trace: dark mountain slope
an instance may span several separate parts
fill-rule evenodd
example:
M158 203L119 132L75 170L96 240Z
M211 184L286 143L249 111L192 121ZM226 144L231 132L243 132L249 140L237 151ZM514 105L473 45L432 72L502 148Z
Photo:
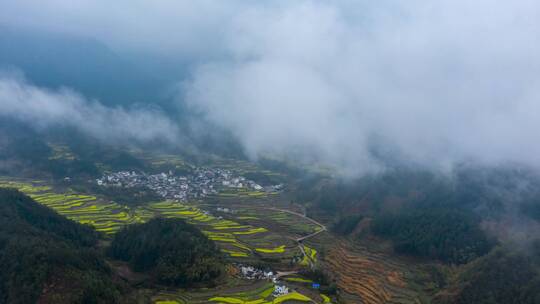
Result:
M137 102L144 103L160 101L159 97L163 97L160 93L166 85L166 80L160 78L158 72L150 74L147 69L143 69L118 55L101 43L92 39L59 34L44 33L0 27L0 69L20 69L30 81L36 85L51 88L68 87L78 91L89 98L98 99L107 104L125 105Z
M214 243L207 238L203 233L194 226L180 219L169 219L157 218L143 224L137 224L128 226L114 236L109 252L112 257L129 262L131 267L136 271L145 271L153 273L159 283L176 286L183 285L191 285L195 283L208 283L220 276L223 272L224 266L221 254Z
M97 242L97 236L93 229L78 224L64 218L16 190L0 188L0 270L0 303L34 303L38 301L43 303L114 303L118 301L120 292L111 280L110 270L103 259L92 246Z

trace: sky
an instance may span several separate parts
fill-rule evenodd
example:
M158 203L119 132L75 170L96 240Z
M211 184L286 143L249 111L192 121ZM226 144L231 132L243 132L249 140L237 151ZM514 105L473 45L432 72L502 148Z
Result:
M348 175L359 175L384 169L389 160L431 168L447 170L457 163L469 162L493 165L510 162L540 168L540 1L525 0L501 2L492 0L330 1L315 0L281 1L160 0L156 1L51 0L45 5L36 0L0 1L0 20L4 25L91 37L104 43L120 54L148 54L194 62L187 78L177 80L177 102L185 103L207 121L233 133L251 158L272 155L331 165ZM54 109L65 107L78 112L99 108L100 120L107 120L113 112L129 118L130 127L116 126L119 135L131 130L146 130L129 135L144 140L167 133L173 142L176 134L174 123L155 112L127 109L109 109L74 93L44 91L28 82L4 77L0 80L1 96L11 96L13 89L18 95L18 104L0 98L1 112L31 118L33 123L46 124L48 117L32 116L32 98L38 94L46 95ZM95 122L72 119L71 123L96 134L101 132L90 127ZM147 129L148 120L160 122ZM37 94L20 94L17 90L29 91Z

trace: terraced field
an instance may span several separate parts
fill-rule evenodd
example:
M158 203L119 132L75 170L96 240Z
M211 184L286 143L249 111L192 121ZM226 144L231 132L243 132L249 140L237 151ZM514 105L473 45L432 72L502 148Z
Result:
M45 186L38 184L0 180L0 187L13 187L28 195L38 202L77 222L93 226L96 230L109 235L113 234L127 224L141 223L149 219L152 215L142 210L131 210L124 206L111 202L106 202L98 199L94 196L77 194L71 192L62 194L54 193L49 186Z
M293 282L300 283L309 284L313 283L313 280L307 279L294 275L292 276L288 276L281 278L285 281L289 282Z
M228 254L232 258L245 258L254 256L254 254L285 258L290 258L297 253L293 243L289 240L277 234L273 233L266 228L249 224L242 224L237 221L214 216L196 207L180 203L169 201L149 203L148 205L131 208L112 202L99 199L94 196L78 194L73 192L63 193L56 193L50 187L38 182L17 182L4 179L0 181L0 186L17 188L42 204L75 221L93 226L98 231L110 236L126 225L144 222L155 216L162 216L172 218L182 218L193 224L197 225L210 239L217 242L224 253Z
M162 202L149 204L146 209L154 213L165 217L176 218L182 218L193 224L197 225L210 239L218 243L224 252L235 258L247 257L252 254L253 250L246 244L239 239L240 236L250 236L262 234L268 232L265 228L239 224L237 222L216 217L195 207L179 203L166 201L168 202Z
M299 216L278 210L266 209L259 209L245 207L239 211L244 219L252 220L260 225L268 228L273 231L281 231L286 232L287 235L293 238L304 236L312 233L318 231L320 227L306 220L302 220ZM263 217L259 216L263 212Z
M304 244L301 244L302 248L305 254L303 256L302 260L300 261L300 265L305 266L309 266L317 263L317 250L308 246Z
M229 304L269 304L292 303L318 303L310 297L299 291L294 291L288 294L275 297L271 294L275 291L275 285L268 282L261 281L251 285L230 288L229 290L212 290L205 292L191 292L182 290L165 292L161 292L153 297L154 303L161 304L173 303L176 304L184 304L191 303L195 304L202 303ZM321 294L322 303L328 303Z
M337 277L337 285L350 296L344 297L349 300L348 303L381 304L385 303L404 304L417 304L428 303L426 295L419 285L417 286L413 285L415 274L411 272L410 267L383 254L371 252L366 248L361 247L351 248L342 243L338 243L336 247L331 249L325 259L325 263L333 273L339 274Z
M63 193L39 181L16 181L0 178L0 187L11 187L16 188L30 196L40 203L75 221L91 225L107 235L112 235L125 225L144 222L156 216L184 219L200 228L210 239L215 241L223 252L229 255L232 260L255 262L263 258L279 263L291 261L295 257L303 256L296 242L295 237L312 233L316 226L309 222L290 214L275 210L262 211L245 206L236 214L223 214L223 217L202 210L203 206L191 205L169 201L155 202L142 206L131 208L90 195L85 195L68 190ZM289 277L286 282L298 287L297 292L275 298L271 295L274 290L274 285L268 281L235 281L228 286L204 290L188 291L182 290L158 292L153 298L154 303L244 303L259 304L282 303L327 303L324 297L308 288L310 281L299 277ZM306 252L305 261L316 262L319 252L311 246L304 245L302 249Z
M220 303L215 301L210 301L210 299L228 299L232 301L235 299L241 303L245 301L254 301L262 299L263 301L269 297L275 289L274 284L263 281L257 282L234 282L229 286L225 286L210 290L195 292L181 289L174 291L163 291L156 294L152 299L154 303L159 303L168 302L181 304L188 303Z

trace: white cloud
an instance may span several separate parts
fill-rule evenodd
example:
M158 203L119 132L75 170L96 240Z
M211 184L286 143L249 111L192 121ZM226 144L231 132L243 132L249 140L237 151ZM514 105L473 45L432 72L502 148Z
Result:
M504 162L519 162L538 167L540 163L540 144L537 133L540 126L540 2L531 0L503 2L491 0L413 1L332 1L312 0L263 2L259 1L125 1L53 0L46 7L36 0L3 1L0 17L6 24L68 32L95 37L118 50L150 52L194 58L195 68L190 80L183 83L183 98L210 121L233 132L251 156L272 153L331 163L353 174L376 170L382 166L380 154L411 163L434 167L447 167L456 162L469 161L493 164Z
M447 167L456 162L471 161L492 164L503 162L523 162L536 166L540 165L540 144L536 135L540 125L540 43L537 30L540 26L538 15L540 5L528 0L496 5L488 1L465 1L439 2L415 1L402 4L392 1L388 11L370 10L370 15L356 18L340 6L316 1L304 1L284 8L252 10L233 24L227 46L234 54L225 61L209 63L199 68L188 83L186 99L212 121L234 131L252 155L274 152L286 154L292 151L299 151L350 172L361 173L379 168L380 154L391 154L393 158L431 167Z
M74 127L91 136L111 143L118 142L125 143L131 141L142 143L157 141L173 144L177 143L180 138L177 126L162 114L149 108L141 109L109 108L96 101L87 100L75 92L65 89L58 91L53 91L37 87L30 84L18 77L3 75L0 79L0 116L17 119L38 128L44 128L62 126Z

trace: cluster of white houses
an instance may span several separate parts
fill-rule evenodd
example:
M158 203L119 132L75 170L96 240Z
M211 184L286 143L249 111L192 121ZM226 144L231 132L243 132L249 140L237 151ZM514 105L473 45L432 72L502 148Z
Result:
M252 267L254 266L239 265L240 272L241 276L245 279L252 280L259 280L263 279L272 280L275 287L273 292L273 296L277 297L281 295L288 294L290 289L285 285L279 282L275 273L271 271L265 271Z
M275 191L281 189L281 185L267 187L263 187L255 182L244 177L240 176L236 176L229 170L209 168L195 168L191 174L183 176L174 175L172 172L155 174L147 174L143 172L127 171L123 171L106 174L96 180L97 184L101 186L134 187L146 187L153 190L159 195L165 198L180 201L186 201L194 199L206 197L208 195L218 193L221 189L230 188L245 188L258 191Z

